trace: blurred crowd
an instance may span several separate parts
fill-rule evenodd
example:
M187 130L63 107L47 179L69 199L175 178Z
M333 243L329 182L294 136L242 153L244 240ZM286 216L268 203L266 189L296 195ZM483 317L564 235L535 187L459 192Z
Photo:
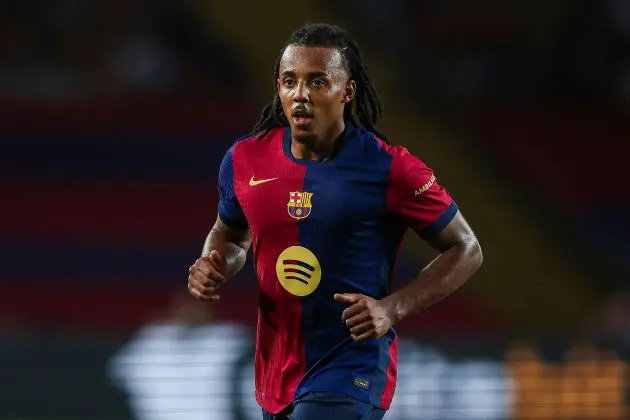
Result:
M412 85L421 89L417 92L432 98L475 98L494 97L517 100L550 95L621 100L630 99L630 7L625 0L535 2L516 1L498 4L489 1L451 0L441 2L400 0L388 2L354 0L341 7L363 16L363 24L374 28L375 42L386 44L406 75L421 70L424 77L414 79ZM9 0L0 4L0 59L4 64L0 77L0 97L68 99L98 94L113 98L131 94L168 94L205 95L223 93L227 86L242 86L246 77L238 57L222 39L215 36L188 2L135 0L125 1L36 0L28 2Z
M186 2L139 0L50 0L8 0L0 3L0 60L2 67L0 74L0 99L17 99L43 102L76 100L97 98L103 101L127 98L131 96L166 97L174 95L188 98L211 97L218 98L234 91L234 86L245 86L242 66L238 58L220 38L213 36L212 31Z
M500 2L469 0L425 1L403 0L383 2L354 0L346 9L360 12L366 25L373 26L374 41L387 48L405 76L402 83L419 88L414 92L421 99L435 100L472 99L517 100L545 99L556 97L625 101L630 100L630 4L624 0L598 0L520 1Z

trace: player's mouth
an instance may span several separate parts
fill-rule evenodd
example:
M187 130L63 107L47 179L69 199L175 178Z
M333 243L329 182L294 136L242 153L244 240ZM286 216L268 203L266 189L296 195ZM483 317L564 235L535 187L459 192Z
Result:
M292 113L292 118L295 126L299 127L303 127L309 125L313 118L312 116L313 115L308 112L304 110L297 110Z

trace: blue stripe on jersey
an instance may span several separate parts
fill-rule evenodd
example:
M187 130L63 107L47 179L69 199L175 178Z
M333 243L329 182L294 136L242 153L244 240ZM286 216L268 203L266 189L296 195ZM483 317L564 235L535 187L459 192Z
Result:
M284 148L289 158L307 167L302 192L312 193L310 216L299 221L299 244L309 249L317 256L322 268L322 278L319 286L313 293L302 298L302 322L307 374L296 391L296 397L308 391L324 390L342 392L378 405L386 380L386 371L389 360L389 346L394 336L393 330L381 339L358 343L350 339L348 329L341 319L341 314L347 306L334 300L334 293L360 293L379 299L388 294L391 271L397 248L405 229L387 216L387 190L392 157L383 151L370 133L356 136L354 127L349 126L344 134L339 152L333 159L323 162L295 160L290 153L290 129L285 131ZM367 381L370 385L365 389L355 383L355 379ZM365 167L365 161L374 162L373 166Z

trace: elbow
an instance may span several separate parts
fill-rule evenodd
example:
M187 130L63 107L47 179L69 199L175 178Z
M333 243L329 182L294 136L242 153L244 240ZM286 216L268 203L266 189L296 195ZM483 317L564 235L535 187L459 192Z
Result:
M467 268L467 271L471 274L477 271L481 266L483 262L483 252L480 244L474 233L470 232L469 234L462 237L456 246L459 259Z
M476 237L469 241L467 248L467 252L468 258L470 262L471 268L473 272L477 271L481 266L483 262L483 252L480 244Z

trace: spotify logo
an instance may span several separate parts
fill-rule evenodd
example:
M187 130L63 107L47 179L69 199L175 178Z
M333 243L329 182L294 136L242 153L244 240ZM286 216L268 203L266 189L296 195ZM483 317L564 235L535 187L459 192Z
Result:
M300 296L306 296L315 291L319 284L321 279L321 268L319 262L314 254L306 248L299 246L293 246L284 250L279 256L276 263L276 271L278 279L283 288L293 295Z

